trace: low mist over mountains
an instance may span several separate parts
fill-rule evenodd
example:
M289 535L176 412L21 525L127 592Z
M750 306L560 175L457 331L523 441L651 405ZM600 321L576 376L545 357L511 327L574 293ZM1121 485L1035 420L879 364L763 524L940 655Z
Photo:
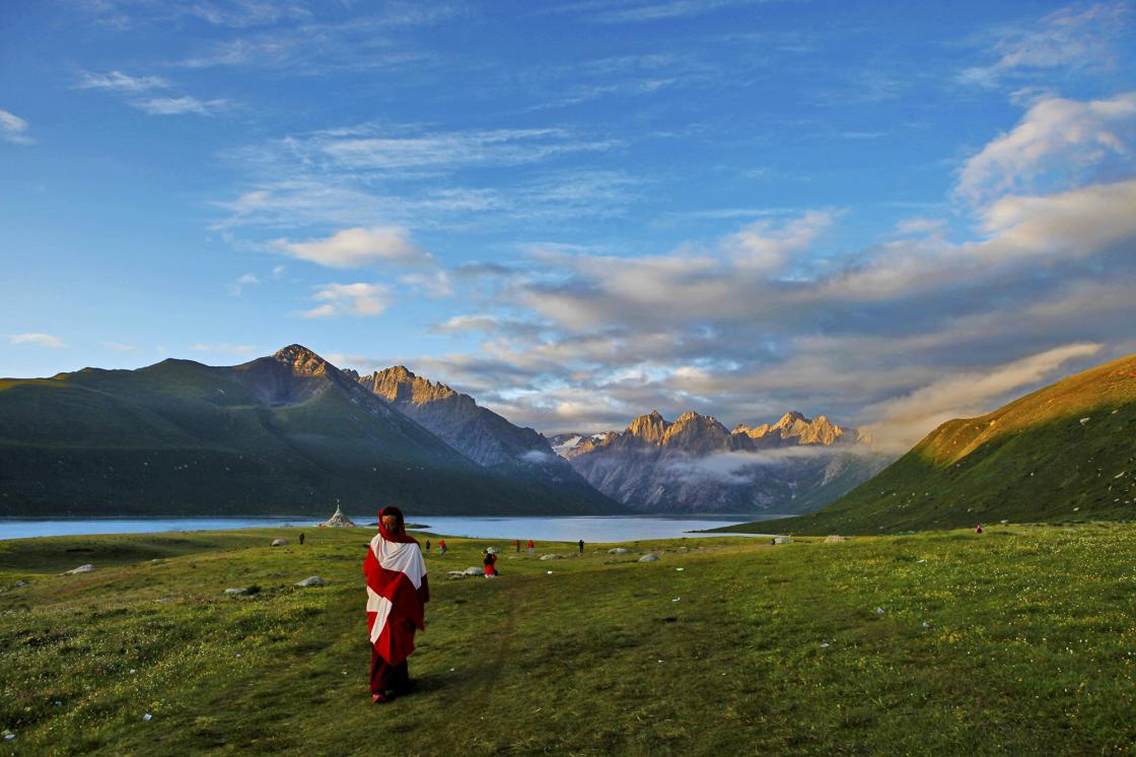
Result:
M988 414L974 418L954 419L941 425L880 474L821 511L793 519L753 524L752 530L774 529L808 533L874 533L967 526L994 521L1026 522L1136 519L1136 354L1079 373L1020 398Z
M780 420L751 427L739 424L731 431L714 417L688 411L671 422L655 411L634 419L624 431L599 434L561 434L553 437L554 446L587 480L605 494L640 512L804 512L825 505L872 476L887 460L872 452L856 430L839 427L823 415L810 420L797 411L786 413Z
M459 451L366 386L354 372L341 371L306 348L294 345L239 366L215 367L173 358L136 371L88 369L44 379L0 379L0 515L37 515L326 513L340 500L348 511L367 512L383 504L397 504L423 514L523 514L619 512L620 506L589 487L542 475L542 467L483 465ZM469 435L473 447L488 451L491 445ZM459 399L457 405L491 423Z

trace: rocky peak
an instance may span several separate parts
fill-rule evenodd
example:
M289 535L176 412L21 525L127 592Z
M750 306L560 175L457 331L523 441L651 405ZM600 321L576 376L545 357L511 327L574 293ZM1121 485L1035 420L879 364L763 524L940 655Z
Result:
M841 440L849 431L833 423L825 415L819 415L814 419L810 419L798 411L787 412L774 424L762 424L751 428L740 423L733 431L733 435L743 434L754 441L764 440L775 443L784 442L800 444L816 444L828 446Z
M693 411L686 411L667 429L661 443L666 446L674 446L690 449L710 450L725 447L730 435L726 427L712 416L705 416Z
M660 444L667 430L671 425L657 410L653 410L650 414L638 417L631 422L627 428L628 433L650 444Z
M321 376L327 374L329 368L334 369L328 362L311 350L299 344L293 344L279 350L273 355L273 359L291 367L292 371L298 375Z
M796 424L801 422L808 423L810 422L803 413L795 410L791 410L783 415L773 426L774 429L791 428Z
M398 365L360 377L358 381L376 394L392 402L406 402L421 405L438 400L458 396L457 392L444 384L434 382L416 375L403 365Z

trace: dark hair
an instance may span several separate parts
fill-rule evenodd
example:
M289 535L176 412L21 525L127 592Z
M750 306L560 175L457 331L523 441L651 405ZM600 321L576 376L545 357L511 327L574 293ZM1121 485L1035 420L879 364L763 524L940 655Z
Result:
M382 529L382 518L386 516L394 516L397 522L394 533L405 533L405 525L403 513L399 508L392 506L387 506L382 508L379 513L379 524Z

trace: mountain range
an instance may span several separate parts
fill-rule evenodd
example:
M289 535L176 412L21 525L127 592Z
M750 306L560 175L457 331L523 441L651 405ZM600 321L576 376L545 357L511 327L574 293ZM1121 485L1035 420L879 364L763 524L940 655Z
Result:
M820 511L796 518L747 524L742 530L806 533L884 533L937 528L974 527L977 523L1104 520L1130 520L1136 518L1136 354L1063 379L980 417L950 420L940 426L878 475Z
M435 399L415 402L415 380L397 371L378 379L341 371L304 346L295 345L238 366L216 367L174 358L137 370L85 369L44 379L0 379L0 515L246 514L331 512L338 501L347 511L362 512L395 503L420 514L574 514L622 512L621 506L590 487L558 460L534 431L517 428L472 403L470 399L434 385ZM449 442L425 426L439 424L445 407L468 421L455 425ZM496 428L496 441L486 440L486 428ZM520 453L516 462L504 460L511 453Z
M553 446L598 490L638 512L798 513L821 507L873 476L887 461L871 449L857 430L838 426L822 415L810 420L798 411L789 412L777 421L751 427L739 424L731 430L715 418L688 410L672 422L655 411L632 420L624 431L595 434L560 434L552 437Z

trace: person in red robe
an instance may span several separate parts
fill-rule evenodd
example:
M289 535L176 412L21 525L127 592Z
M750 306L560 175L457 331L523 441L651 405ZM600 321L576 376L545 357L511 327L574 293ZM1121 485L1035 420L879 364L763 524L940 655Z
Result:
M495 566L497 559L494 548L490 547L485 550L483 560L483 572L486 577L495 577L499 575Z
M415 631L425 629L424 606L430 599L425 563L418 542L406 533L403 514L397 507L385 507L379 514L379 531L371 541L363 566L368 598L366 610L372 654L370 681L373 702L380 703L409 690L411 683L408 670L407 659L414 649Z

